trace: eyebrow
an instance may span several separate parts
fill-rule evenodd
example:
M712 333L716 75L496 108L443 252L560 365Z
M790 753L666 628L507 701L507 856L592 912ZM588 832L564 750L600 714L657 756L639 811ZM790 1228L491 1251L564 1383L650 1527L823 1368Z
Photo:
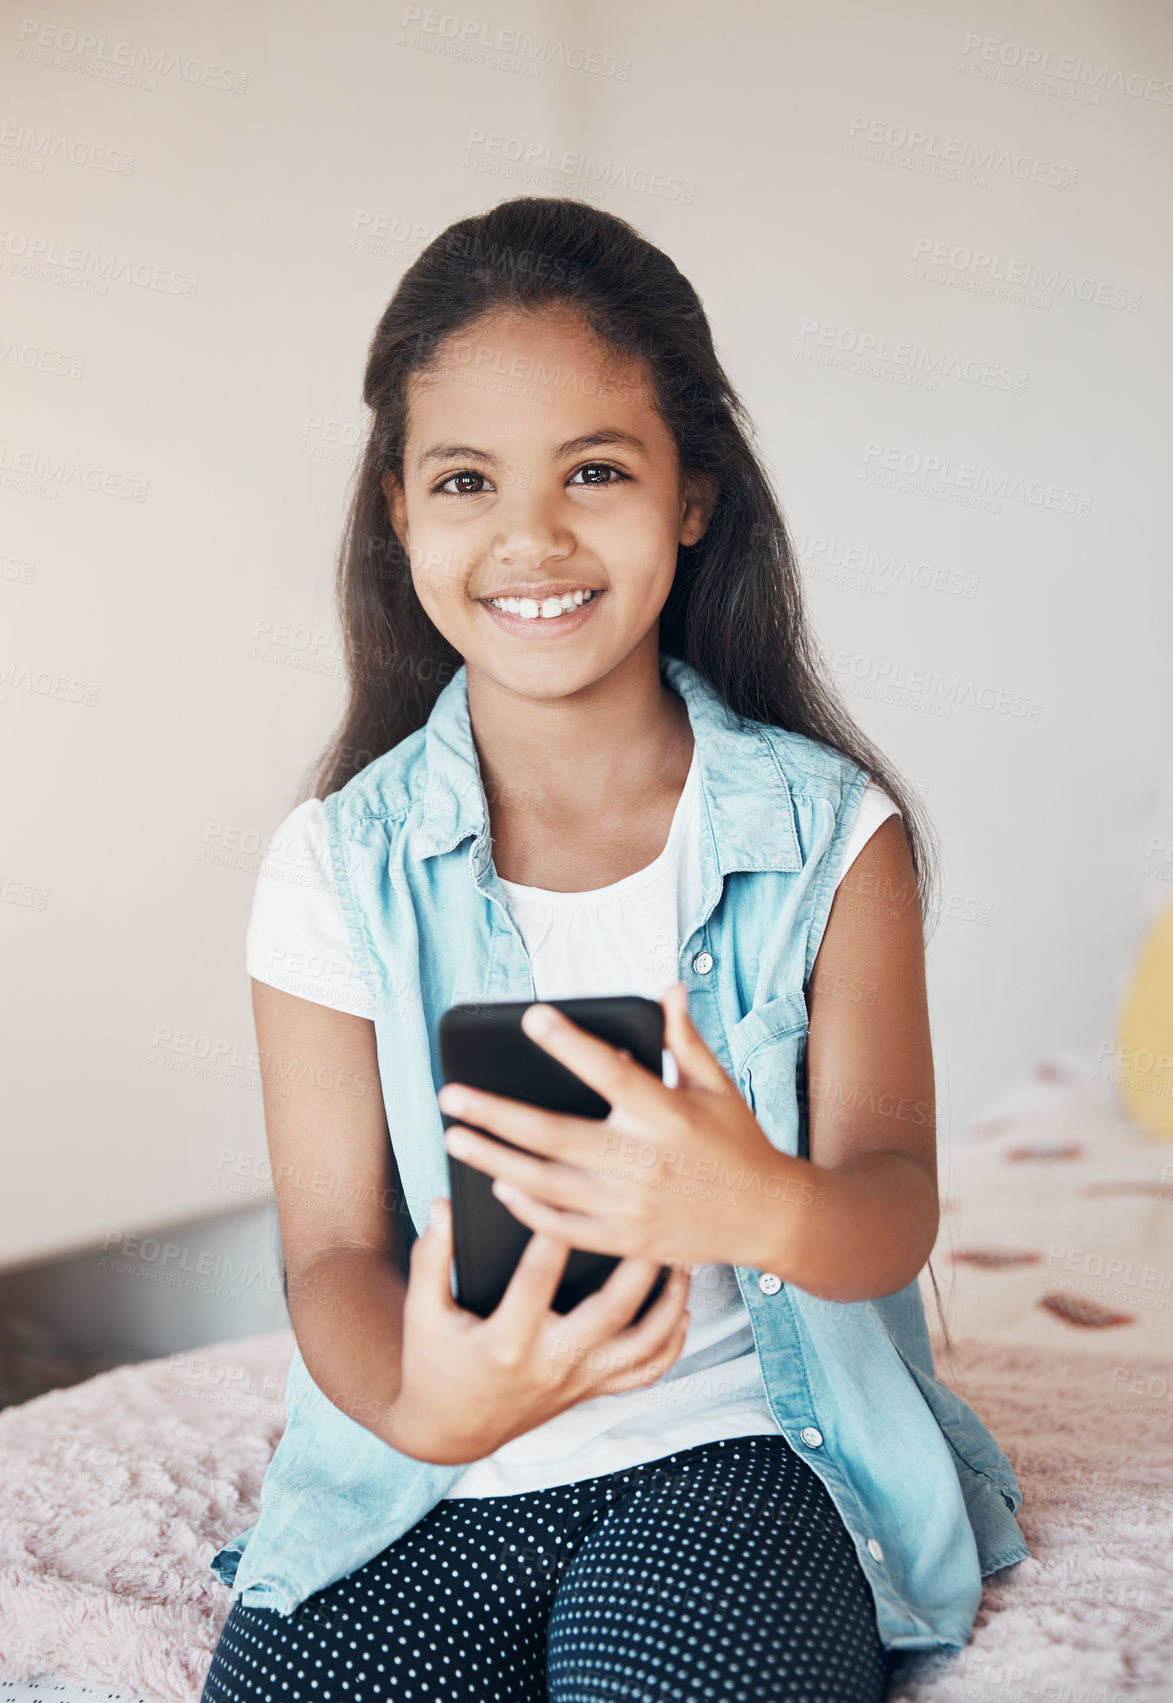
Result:
M645 443L633 435L614 429L604 429L567 440L555 446L551 453L551 459L557 461L593 447L611 445L629 447L640 453L647 453ZM422 468L432 462L463 458L480 460L492 465L497 459L489 452L465 444L436 444L421 453L417 462L417 467Z

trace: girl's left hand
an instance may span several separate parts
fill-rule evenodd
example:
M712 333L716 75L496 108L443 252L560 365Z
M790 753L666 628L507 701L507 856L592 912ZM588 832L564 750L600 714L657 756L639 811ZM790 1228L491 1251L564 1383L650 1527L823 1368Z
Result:
M527 1151L521 1153L460 1125L445 1131L448 1152L496 1179L492 1189L519 1221L582 1250L684 1265L711 1262L757 1266L771 1260L777 1272L780 1243L784 1247L786 1215L782 1200L807 1200L813 1193L810 1163L775 1149L688 1015L688 992L679 981L664 994L665 1042L678 1067L678 1084L671 1089L629 1055L583 1030L554 1008L538 1003L523 1013L523 1031L601 1095L612 1107L604 1120L558 1114L462 1084L445 1084L437 1099L447 1115L465 1118Z

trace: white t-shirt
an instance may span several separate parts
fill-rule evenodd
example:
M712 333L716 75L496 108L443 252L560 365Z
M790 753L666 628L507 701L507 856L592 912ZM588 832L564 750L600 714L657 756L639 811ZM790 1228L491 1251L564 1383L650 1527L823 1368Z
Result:
M626 1468L720 1438L779 1432L766 1400L750 1323L732 1265L704 1264L692 1267L687 1337L678 1360L651 1386L585 1400L472 1464L446 1493L448 1497L503 1495L542 1489ZM651 865L603 888L566 894L502 881L512 915L531 959L536 999L551 999L637 993L658 1000L676 977L681 940L699 905L699 772L695 751L664 848ZM332 875L321 800L309 799L292 811L274 835L258 878L246 944L247 971L252 977L332 1008L370 1018L375 1006L354 962ZM880 823L898 809L886 793L869 781L850 834L839 879ZM665 1052L665 1082L675 1084L675 1061Z

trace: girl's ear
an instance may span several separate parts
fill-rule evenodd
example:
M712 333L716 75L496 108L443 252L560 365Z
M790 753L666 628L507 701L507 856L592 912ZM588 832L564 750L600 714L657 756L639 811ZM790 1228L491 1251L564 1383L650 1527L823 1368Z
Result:
M406 507L402 485L393 471L388 470L381 476L380 483L387 504L388 514L392 527L403 549L408 550Z
M711 520L719 495L719 488L713 475L699 472L689 472L682 481L683 509L679 542L686 545L695 544L704 534Z

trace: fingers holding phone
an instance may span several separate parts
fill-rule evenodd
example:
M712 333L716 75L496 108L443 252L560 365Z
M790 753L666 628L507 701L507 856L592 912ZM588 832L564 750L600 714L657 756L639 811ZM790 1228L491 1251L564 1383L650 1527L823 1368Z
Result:
M679 1357L687 1327L688 1271L673 1268L659 1296L635 1324L631 1322L660 1271L655 1261L621 1259L602 1286L565 1314L551 1310L570 1252L568 1245L538 1232L530 1236L499 1305L486 1320L458 1305L451 1292L452 1224L450 1201L440 1196L433 1203L427 1227L413 1245L403 1319L401 1383L387 1440L402 1452L434 1463L459 1464L481 1459L505 1443L584 1400L653 1382Z
M658 1262L634 1258L621 1259L601 1287L566 1313L551 1311L550 1273L556 1269L560 1276L566 1245L536 1232L526 1248L504 1298L489 1321L508 1343L526 1339L544 1366L541 1379L557 1394L555 1412L601 1394L613 1393L655 1382L680 1355L691 1316L685 1311L691 1279L687 1268L671 1268L654 1301L636 1319L661 1271ZM525 1274L526 1259L538 1237L550 1251L534 1254L534 1272L542 1274L532 1281Z
M548 1330L553 1355L560 1361L568 1359L571 1382L579 1388L578 1401L654 1383L679 1358L692 1316L686 1311L691 1277L687 1267L670 1267L668 1276L655 1300L637 1320L636 1314L661 1269L658 1262L635 1258L621 1259L603 1285L565 1315L555 1315Z

